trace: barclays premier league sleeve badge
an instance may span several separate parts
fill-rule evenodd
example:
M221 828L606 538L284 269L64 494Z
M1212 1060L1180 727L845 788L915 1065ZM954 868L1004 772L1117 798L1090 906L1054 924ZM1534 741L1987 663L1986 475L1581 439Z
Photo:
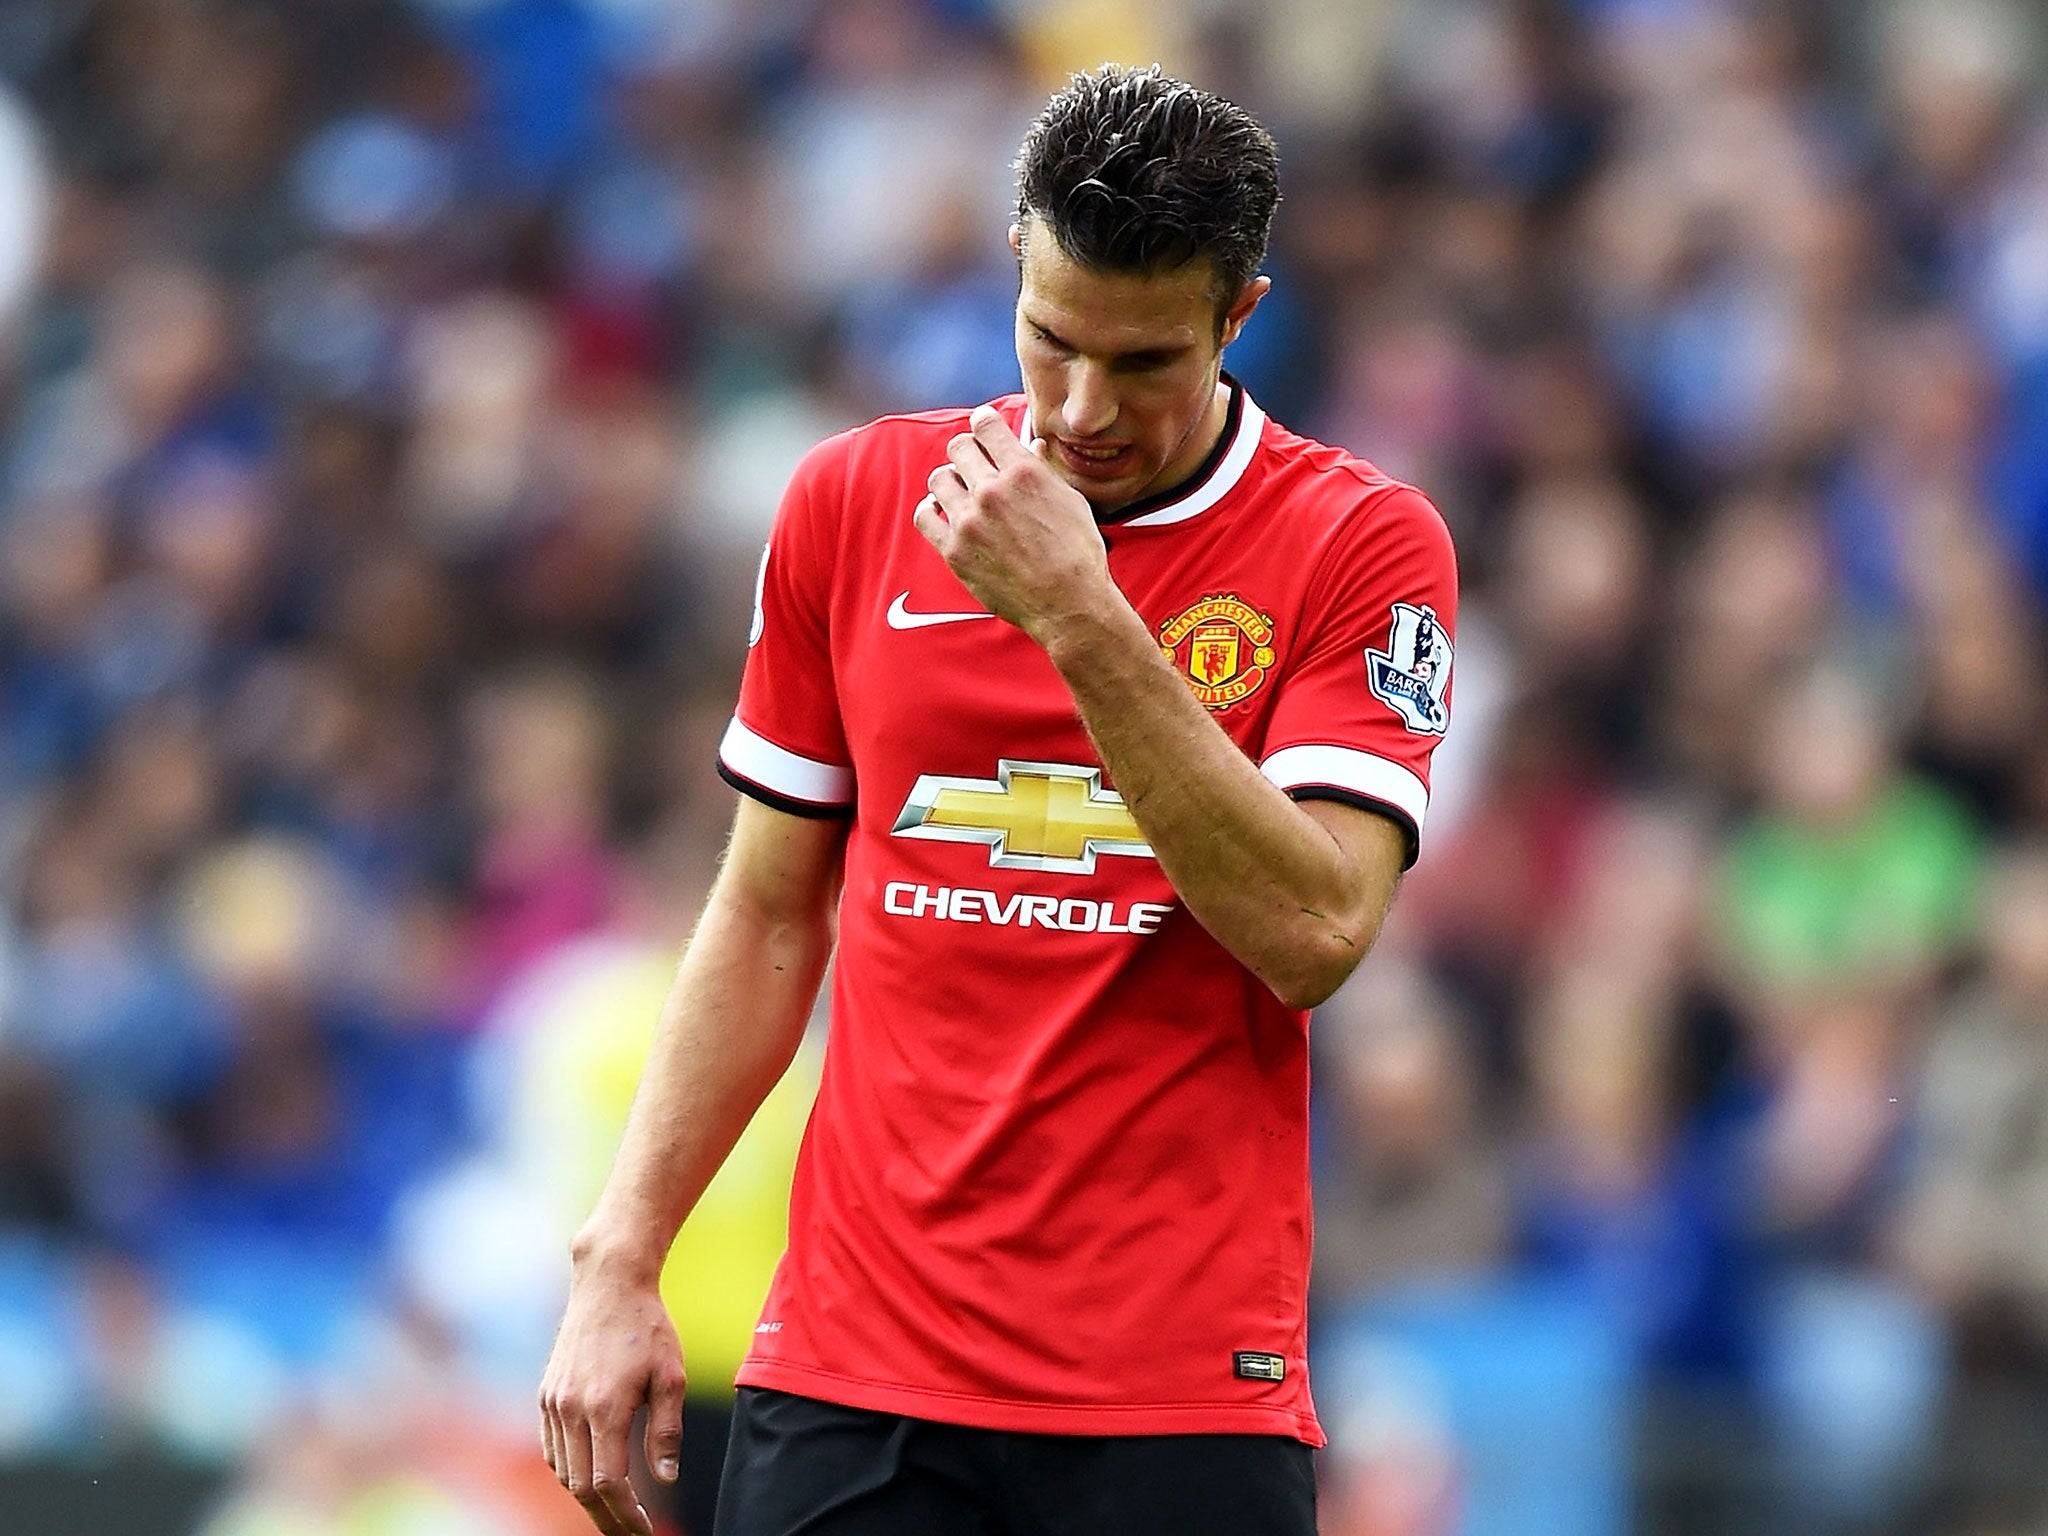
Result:
M1365 656L1371 690L1401 717L1407 729L1415 733L1442 735L1448 727L1448 712L1445 701L1452 667L1452 646L1431 608L1399 603L1393 605L1393 622L1387 651L1367 650Z

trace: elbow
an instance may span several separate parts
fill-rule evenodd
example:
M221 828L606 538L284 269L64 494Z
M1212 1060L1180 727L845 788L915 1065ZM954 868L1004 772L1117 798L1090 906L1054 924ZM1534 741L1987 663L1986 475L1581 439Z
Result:
M1289 1009L1307 1011L1321 1005L1343 984L1370 950L1378 935L1378 924L1363 920L1353 923L1318 922L1316 928L1290 947L1262 978L1278 1000Z
M1353 967L1347 966L1340 971L1329 971L1318 975L1269 980L1268 987L1285 1007L1299 1011L1309 1011L1319 1006L1331 996L1348 976Z

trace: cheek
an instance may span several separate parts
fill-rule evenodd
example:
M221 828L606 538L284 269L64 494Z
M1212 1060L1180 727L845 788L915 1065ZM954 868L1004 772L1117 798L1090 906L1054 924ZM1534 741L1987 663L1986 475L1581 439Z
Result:
M1199 383L1193 387L1177 380L1172 387L1152 391L1142 403L1135 403L1144 423L1144 442L1154 451L1170 457L1184 444L1188 435L1197 428L1209 408L1210 386Z
M1026 355L1020 356L1020 371L1024 389L1037 416L1056 415L1065 398L1063 371L1058 365Z

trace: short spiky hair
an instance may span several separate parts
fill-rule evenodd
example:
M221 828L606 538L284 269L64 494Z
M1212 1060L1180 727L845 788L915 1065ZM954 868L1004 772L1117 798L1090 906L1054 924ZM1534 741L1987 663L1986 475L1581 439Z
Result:
M1252 279L1264 257L1279 193L1277 149L1270 135L1244 110L1219 96L1164 75L1156 65L1142 70L1107 64L1073 79L1047 103L1023 141L1018 161L1020 225L1039 217L1069 258L1096 270L1150 274L1179 267L1201 255L1211 258L1220 301L1227 304Z

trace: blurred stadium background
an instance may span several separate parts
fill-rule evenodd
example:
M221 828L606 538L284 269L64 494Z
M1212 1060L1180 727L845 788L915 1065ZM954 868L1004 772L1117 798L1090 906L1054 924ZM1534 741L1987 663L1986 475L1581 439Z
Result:
M1276 130L1287 172L1268 300L1230 361L1274 415L1424 485L1453 522L1466 580L1457 701L1426 852L1379 953L1319 1018L1317 1384L1329 1426L1325 1528L1336 1536L2048 1532L2048 170L2047 13L2028 0L7 0L0 8L0 1079L0 1528L10 1536L570 1536L586 1526L537 1460L532 1396L565 1281L565 1242L600 1180L676 948L695 914L732 806L711 759L735 686L754 562L785 473L819 435L883 410L976 400L1010 388L1009 158L1025 120L1068 68L1150 59L1246 102ZM690 1348L701 1457L781 1235L780 1198L816 1058L808 1053L686 1234L692 1282L672 1289Z

